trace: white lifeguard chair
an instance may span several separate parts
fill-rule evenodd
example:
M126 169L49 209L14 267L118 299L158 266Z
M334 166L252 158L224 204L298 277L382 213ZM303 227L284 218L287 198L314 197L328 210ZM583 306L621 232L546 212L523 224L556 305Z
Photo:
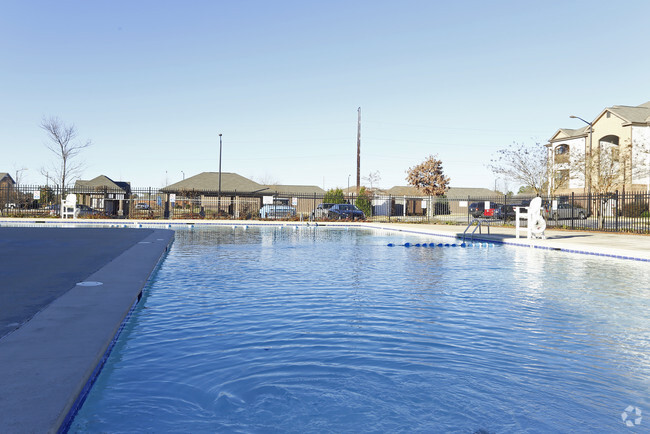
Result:
M526 231L527 239L545 239L545 235L546 223L541 214L542 205L542 201L541 197L537 197L532 199L528 207L516 207L516 238L520 238L520 231L524 230ZM526 226L522 228L521 221L525 219L527 222Z
M69 217L75 219L77 216L76 208L77 198L76 194L68 194L65 199L61 201L61 218L65 219Z

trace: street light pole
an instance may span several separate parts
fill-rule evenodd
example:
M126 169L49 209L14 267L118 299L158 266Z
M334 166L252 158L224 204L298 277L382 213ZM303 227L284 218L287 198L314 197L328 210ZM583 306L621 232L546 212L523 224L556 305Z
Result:
M185 179L185 175L184 171L180 171L182 172L183 181Z
M220 147L219 152L219 175L218 196L217 218L219 217L220 211L221 186L221 172L222 150L222 135L223 134L219 133L219 143Z
M347 193L349 196L350 192L349 188L350 186L350 176L351 176L349 173L348 178L348 184Z
M588 157L585 162L585 182L588 182L588 212L591 212L591 194L592 178L592 146L593 124L585 120L580 117L573 115L568 116L573 119L578 119L586 123L589 127L589 150ZM587 170L589 170L589 175L587 178Z

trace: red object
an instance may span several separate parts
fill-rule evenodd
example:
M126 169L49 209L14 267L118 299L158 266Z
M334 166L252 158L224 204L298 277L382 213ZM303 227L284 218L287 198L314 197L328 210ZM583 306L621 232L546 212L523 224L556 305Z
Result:
M489 217L493 217L494 215L494 209L492 208L488 208L490 209L485 209L484 214L484 216Z

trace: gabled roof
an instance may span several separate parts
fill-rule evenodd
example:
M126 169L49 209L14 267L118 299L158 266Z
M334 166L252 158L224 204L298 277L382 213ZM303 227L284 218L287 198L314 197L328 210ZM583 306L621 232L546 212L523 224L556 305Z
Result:
M633 124L646 124L650 123L650 102L648 102L638 106L625 106L619 105L610 107L604 110L597 118L598 119L608 111L623 119L628 123Z
M461 199L466 199L469 197L474 198L479 197L491 197L500 194L492 190L485 188L472 188L454 187L450 187L446 195L448 198Z
M101 175L91 180L77 180L75 183L74 190L82 191L91 189L93 190L97 189L104 188L108 190L121 190L125 192L130 192L130 183L122 181L114 181L106 176L105 175Z
M2 181L6 178L11 181L12 184L15 184L15 182L9 173L4 172L0 172L0 182Z
M301 194L311 194L322 195L326 192L323 189L317 186L299 185L265 185L269 189L264 191L264 193L271 192L281 194L288 194L292 193Z
M386 189L386 194L397 196L421 196L424 194L414 187L410 186L394 186L387 190Z
M191 191L206 192L215 192L219 191L219 172L202 172L179 182L166 186L161 191L166 192ZM255 192L266 191L266 187L240 175L233 173L221 172L221 192L230 192L251 193Z
M591 124L595 124L602 116L609 112L620 118L628 125L633 124L650 126L650 101L636 106L631 106L617 105L605 108L595 119ZM587 125L579 129L558 129L548 142L556 142L560 140L570 139L582 137L588 135L589 126Z
M374 187L372 188L367 186L361 185L359 188L359 190L364 187L366 192L375 194L380 195L388 194L386 191L378 187ZM346 195L350 194L351 195L356 195L357 191L357 187L356 185L354 186L350 186L348 189L347 187L342 189L342 190Z
M462 199L470 196L474 197L491 196L498 194L493 191L485 188L472 188L450 187L445 194L446 197L451 198L457 198ZM395 186L385 191L386 194L397 196L413 196L424 197L425 195L418 189L412 186Z
M588 134L589 127L587 124L586 126L578 129L570 129L560 128L548 141L552 142L560 140L564 140L577 138L584 137Z

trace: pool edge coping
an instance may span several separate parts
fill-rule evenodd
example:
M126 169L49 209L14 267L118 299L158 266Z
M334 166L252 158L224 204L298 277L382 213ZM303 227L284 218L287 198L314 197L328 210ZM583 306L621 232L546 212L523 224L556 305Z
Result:
M82 280L102 282L101 286L86 286L74 285L11 333L0 338L0 367L4 380L2 385L3 405L0 428L8 432L66 432L96 378L100 372L129 315L137 304L146 286L155 276L174 240L174 231L156 228Z
M176 235L172 235L150 273L145 282L142 286L131 306L119 325L117 330L89 377L67 412L65 417L57 430L57 433L67 433L72 425L74 419L81 408L102 371L124 328L142 299L143 293L146 288L154 278L168 254Z

